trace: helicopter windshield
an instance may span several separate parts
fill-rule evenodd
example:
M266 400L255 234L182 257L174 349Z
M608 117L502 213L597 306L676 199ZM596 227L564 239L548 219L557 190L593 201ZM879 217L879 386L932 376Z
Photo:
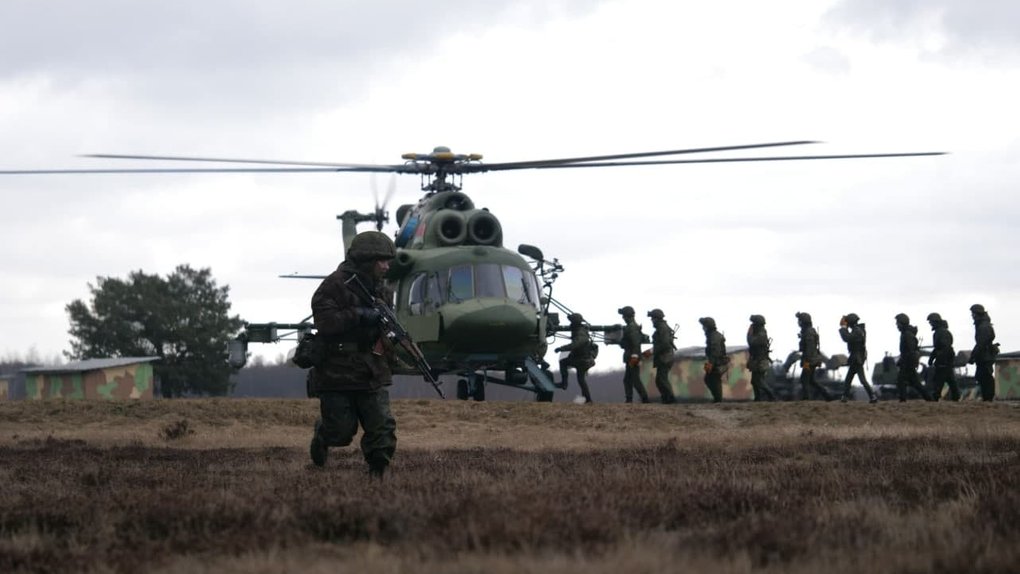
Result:
M412 277L407 297L408 310L411 315L419 315L434 311L445 302L456 303L475 298L505 298L524 304L539 308L539 292L536 278L530 270L524 270L514 266L491 263L473 265L458 265L437 273L419 273Z

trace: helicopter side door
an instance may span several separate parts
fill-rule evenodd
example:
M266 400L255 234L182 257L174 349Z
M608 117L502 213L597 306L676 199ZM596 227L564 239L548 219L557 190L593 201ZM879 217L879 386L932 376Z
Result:
M442 286L436 272L420 272L411 275L408 279L401 282L401 288L398 295L400 304L397 306L402 316L401 320L413 339L418 342L434 342L439 340L441 316L437 311L444 299Z

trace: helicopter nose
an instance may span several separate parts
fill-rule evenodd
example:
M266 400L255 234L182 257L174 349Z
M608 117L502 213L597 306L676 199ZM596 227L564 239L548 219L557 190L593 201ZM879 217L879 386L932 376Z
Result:
M508 304L502 301L496 303L483 300L472 301L444 307L442 314L445 327L443 335L456 350L463 352L487 353L515 347L536 340L537 318L536 310L532 307L525 305Z

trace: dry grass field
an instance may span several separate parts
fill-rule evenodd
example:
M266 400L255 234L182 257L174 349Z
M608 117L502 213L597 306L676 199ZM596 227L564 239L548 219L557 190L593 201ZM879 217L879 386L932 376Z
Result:
M306 400L181 400L128 403L26 402L0 404L0 572L476 572L635 573L670 572L1016 572L1020 564L1020 404L820 403L689 405L561 404L395 400L400 445L391 471L383 481L369 480L355 447L332 451L325 470L310 466L306 449L318 402Z

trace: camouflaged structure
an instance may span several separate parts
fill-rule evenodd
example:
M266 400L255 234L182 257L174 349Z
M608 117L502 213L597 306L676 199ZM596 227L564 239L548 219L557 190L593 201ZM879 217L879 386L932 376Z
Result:
M122 400L134 399L151 400L154 396L153 387L154 380L152 367L150 363L159 357L141 357L136 358L102 359L91 359L59 366L25 369L25 399L36 400L57 398L68 399L79 399Z
M1015 400L1020 399L1020 351L1016 352L1002 353L996 358L995 367L996 399Z
M712 396L704 382L704 365L706 361L704 346L680 348L674 352L674 361L669 376L669 381L677 400L711 400ZM730 359L729 370L722 376L722 394L724 400L752 400L751 373L746 367L749 354L747 346L727 346L727 354ZM640 377L648 392L650 398L658 399L658 392L654 384L655 370L650 357L643 357L640 366Z
M7 377L0 377L0 401L5 401L10 399L11 380Z

